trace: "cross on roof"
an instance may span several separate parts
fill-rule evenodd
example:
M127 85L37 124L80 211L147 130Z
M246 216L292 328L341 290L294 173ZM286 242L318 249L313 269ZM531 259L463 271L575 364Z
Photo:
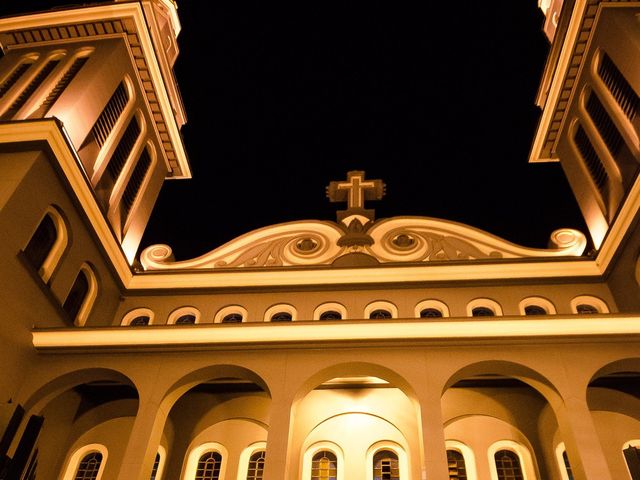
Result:
M351 215L356 214L366 217L372 221L374 217L373 210L366 210L364 207L365 200L379 200L385 195L385 184L380 179L370 180L365 180L365 171L348 171L346 181L332 181L327 188L327 196L331 202L347 202L347 209L343 211L338 212L339 221Z

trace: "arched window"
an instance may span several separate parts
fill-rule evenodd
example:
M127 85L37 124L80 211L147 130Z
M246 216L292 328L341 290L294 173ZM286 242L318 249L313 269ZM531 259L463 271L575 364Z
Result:
M84 264L80 269L62 306L64 310L75 325L81 326L85 323L92 305L97 295L97 283L95 275L89 266Z
M329 310L324 312L319 316L319 320L340 320L342 319L342 315L340 312L333 310Z
M129 90L124 80L122 81L115 90L98 118L91 129L90 136L99 148L103 146L113 129L116 122L120 117L130 99Z
M125 314L122 320L121 325L126 326L141 326L153 324L154 312L147 308L137 308L132 310Z
M388 450L381 450L376 453L373 458L373 476L374 480L399 480L400 476L398 456L395 452Z
M122 213L121 217L123 228L125 228L127 220L136 200L141 192L145 180L151 168L153 159L149 144L142 151L129 178L121 198Z
M291 313L287 312L275 312L271 317L270 321L273 322L287 322L292 321L292 317Z
M33 65L35 61L35 57L25 57L13 70L0 84L0 98L2 98L18 81L27 71L31 65Z
M487 307L485 307L479 306L472 309L472 316L474 317L489 316L495 316L495 314L493 310Z
M513 451L504 449L497 451L494 456L498 480L524 480L523 472L518 455Z
M571 308L573 313L582 314L587 314L610 313L607 304L601 299L597 297L589 295L582 295L576 297L571 300Z
M102 454L99 452L91 452L83 457L78 467L74 480L97 480L99 471L102 461Z
M391 319L393 314L389 311L384 309L377 309L372 311L369 315L370 320L371 319Z
M567 477L568 480L574 480L574 478L571 467L566 450L565 449L562 453L562 457L565 471L566 471Z
M467 480L466 467L464 457L461 452L457 451L458 450L446 449L449 475L449 480Z
M195 480L218 480L220 475L222 461L222 457L220 453L213 451L208 451L199 458L196 470Z
M132 326L145 326L149 325L150 321L150 316L146 315L140 315L136 317L135 317L130 321L129 325Z
M595 314L599 313L598 309L594 306L589 304L578 304L576 307L576 312L579 314Z
M337 475L338 467L336 455L332 452L328 450L321 450L314 455L312 459L311 470L311 480L337 480Z
M537 297L527 297L519 302L519 311L521 315L545 315L556 314L556 308L552 302L545 298L536 296Z
M242 323L243 319L242 315L239 313L231 313L226 315L222 318L221 323Z
M61 215L54 207L50 206L31 237L23 252L24 256L27 261L38 273L44 282L48 282L57 266L68 243L68 234L66 225Z
M436 318L443 317L443 313L439 309L430 307L432 308L425 308L420 311L420 318Z
M248 466L247 475L246 480L263 480L263 475L264 470L265 456L266 452L262 450L251 455Z

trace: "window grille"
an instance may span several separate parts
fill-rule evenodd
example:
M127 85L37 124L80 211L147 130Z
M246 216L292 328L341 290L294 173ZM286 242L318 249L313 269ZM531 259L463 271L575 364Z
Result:
M321 320L340 320L342 319L342 315L338 312L336 311L330 310L322 313L319 318Z
M129 123L125 131L119 141L111 157L107 166L106 171L112 184L114 184L117 180L124 167L141 132L140 126L136 117L134 116Z
M216 452L208 452L201 456L198 462L195 478L194 480L219 480L222 458L220 454Z
M432 318L443 317L443 316L442 312L438 309L434 308L426 308L420 311L420 318Z
M128 92L125 83L121 82L112 95L110 99L93 126L91 131L91 135L94 139L99 148L103 146L112 130L116 122L122 113L129 100Z
M80 463L76 474L73 480L96 480L102 461L102 454L99 452L92 452L87 455L82 459Z
M519 458L516 453L509 450L501 450L496 452L494 456L497 472L498 480L524 480L523 474Z
M545 308L542 307L538 305L529 305L525 307L524 312L525 310L525 315L545 315L548 313Z
M89 292L89 280L84 270L80 270L63 304L63 308L67 313L71 320L75 320L79 313L83 303Z
M26 72L29 68L35 62L32 60L28 60L20 63L11 73L4 81L0 86L0 98L2 98L17 82Z
M399 480L400 478L398 456L393 452L388 450L384 450L374 454L373 465L373 474L374 480Z
M274 314L271 318L271 322L285 322L292 321L292 316L290 313L286 312L279 312Z
M465 461L463 455L459 451L455 450L447 450L447 456L449 475L449 480L467 480L467 477Z
M337 471L338 467L336 455L332 452L327 450L319 451L313 456L311 466L311 480L337 480Z
M21 109L37 88L41 86L45 80L54 69L61 61L57 59L55 60L49 60L22 91L3 115L2 119L8 119L12 117Z
M69 68L60 79L37 110L30 116L33 118L39 118L44 116L58 99L89 58L86 56L82 57L77 57Z
M191 314L185 314L176 319L175 324L178 325L194 324L196 323L196 319L195 315Z
M122 197L122 202L124 209L124 219L126 219L140 191L142 184L151 165L151 158L148 152L148 149L145 148L140 156L126 187Z
M247 480L262 480L263 476L266 452L264 450L255 453L250 457L248 466L247 475Z
M640 104L640 99L630 84L608 55L604 53L598 66L598 74L603 81L614 98L629 120L633 121L637 114Z
M129 325L132 326L144 326L149 325L150 319L150 317L146 315L142 315L136 317L130 321Z
M624 142L622 137L605 108L596 94L591 93L586 104L586 110L593 121L599 133L606 145L613 158L617 157Z
M227 315L222 319L221 323L242 323L243 319L242 315L238 313L232 313Z
M58 234L55 224L51 216L48 213L41 221L26 247L24 253L29 263L37 270L41 268L52 249L56 241Z
M369 316L370 319L391 319L392 317L392 313L387 310L381 309L377 309L373 311L372 311Z
M472 309L472 317L491 316L495 316L495 312L491 309L487 307L476 307Z
M609 178L601 159L600 158L587 135L582 126L578 126L574 135L574 142L588 170L593 181L603 197L606 197L605 193L609 182Z

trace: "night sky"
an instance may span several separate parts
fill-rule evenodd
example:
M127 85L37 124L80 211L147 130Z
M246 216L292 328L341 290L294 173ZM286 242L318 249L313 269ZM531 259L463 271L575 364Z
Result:
M182 131L194 178L166 182L140 248L160 242L171 245L178 260L200 255L250 230L277 223L305 219L335 220L335 212L345 204L332 204L324 194L329 181L345 179L348 170L365 170L368 178L381 178L388 186L384 200L366 204L376 210L377 218L406 215L430 216L465 223L524 246L544 248L554 229L567 226L586 231L574 198L558 164L528 164L527 159L541 112L534 103L549 44L542 31L544 18L535 0L506 0L490 2L422 2L419 8L397 2L300 2L285 6L278 2L229 2L184 0L177 2L183 29L178 39L181 52L174 69L189 119ZM34 1L0 6L0 15L70 2Z

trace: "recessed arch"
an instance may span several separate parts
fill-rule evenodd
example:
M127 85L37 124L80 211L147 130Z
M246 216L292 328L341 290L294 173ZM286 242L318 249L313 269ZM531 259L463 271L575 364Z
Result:
M347 310L345 306L340 303L334 302L326 302L317 306L314 311L313 316L313 320L320 320L323 315L329 312L335 312L339 314L341 318L339 319L344 319L348 318ZM337 320L339 318L334 318Z
M46 209L28 243L25 247L23 251L27 259L37 271L44 282L48 283L60 263L62 257L68 246L70 236L66 221L62 211L56 205L49 205ZM54 234L56 238L48 238ZM56 232L49 232L52 228Z
M264 314L264 321L269 322L273 321L274 316L277 316L282 313L287 314L291 316L291 321L297 321L297 309L293 305L284 303L283 303L273 305L266 310Z
M475 458L475 455L472 449L464 443L457 440L450 439L445 441L446 450L453 450L459 452L462 456L464 458L467 480L477 480L477 470Z
M439 300L433 299L429 299L421 301L417 304L414 310L414 314L416 318L420 318L437 317L437 315L427 315L423 316L423 312L426 310L430 310L432 309L440 312L442 317L450 317L450 312L448 306L443 302Z
M487 298L477 298L468 302L466 309L467 316L471 317L478 316L503 316L502 308L500 304L494 300ZM493 315L485 315L483 314L479 315L474 312L480 312L480 309L487 309L493 312Z
M554 450L557 466L562 480L571 480L570 474L572 475L571 467L570 466L566 449L564 442L560 442Z
M389 318L398 318L398 310L396 305L391 302L382 300L378 300L370 303L365 307L364 312L364 318L367 319L371 318L371 315L378 311L388 311L391 317Z
M591 377L588 384L590 384L595 380L599 378L614 374L633 372L636 373L640 373L640 357L631 357L627 358L623 358L612 361L599 368Z
M224 480L226 467L229 460L228 451L223 445L217 442L207 442L192 449L188 453L183 475L182 478L187 479L191 479L196 478L196 474L199 462L202 456L210 452L215 452L221 455L221 463L219 480Z
M85 262L81 266L63 304L63 308L69 315L75 326L84 326L87 320L98 294L98 281L94 270L90 264Z
M487 451L490 469L491 479L494 480L500 480L496 465L495 457L496 453L506 450L514 453L519 460L523 477L523 480L536 480L537 477L535 471L536 471L531 453L529 449L519 443L512 440L501 440L492 444Z
M222 308L215 314L214 319L214 323L223 323L223 320L230 315L238 315L242 321L232 323L240 323L248 321L248 313L247 309L239 305L229 305Z
M608 305L601 298L591 295L581 295L573 298L570 303L572 313L577 314L600 313L609 313ZM587 307L592 307L591 311L586 311Z
M302 458L302 480L310 480L312 477L312 463L314 458L318 453L326 451L333 453L335 455L336 459L337 480L345 480L344 477L345 466L343 450L338 445L333 442L327 441L320 441L322 442L317 442L307 447Z
M366 470L366 480L373 480L374 461L376 454L385 451L393 452L397 456L399 467L399 478L402 479L406 478L410 475L408 455L402 446L392 441L380 441L371 445L367 451L365 460Z
M249 464L253 455L260 452L266 452L267 445L265 441L258 441L260 442L255 442L249 445L243 449L239 457L238 472L238 480L246 480L249 469Z
M519 303L519 309L520 315L552 314L556 314L556 309L554 304L549 300L543 297L535 296L523 298ZM542 311L534 313L533 308L538 307L544 311L544 314Z
M168 317L167 324L187 324L191 323L195 324L200 322L201 315L199 310L192 306L183 306L185 307L180 307L174 310Z
M81 463L88 455L97 454L100 456L99 467L95 475L91 477L86 477L95 480L101 480L108 458L108 451L105 445L94 443L82 447L76 450L69 458L64 469L64 475L61 480L75 480L76 476Z

